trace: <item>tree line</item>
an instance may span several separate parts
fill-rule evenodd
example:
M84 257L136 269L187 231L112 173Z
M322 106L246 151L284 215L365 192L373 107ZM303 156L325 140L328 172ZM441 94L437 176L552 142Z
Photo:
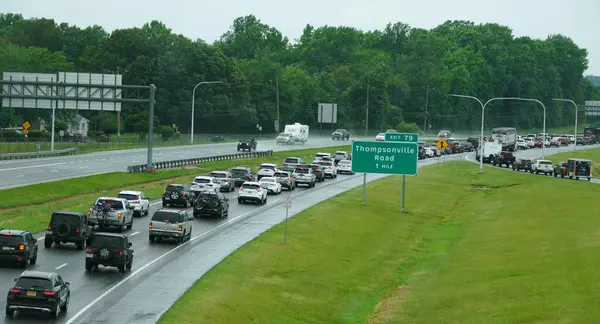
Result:
M161 22L153 21L139 28L118 29L109 34L100 26L79 27L44 18L25 19L19 14L1 14L0 19L0 71L41 73L64 71L123 74L123 84L157 86L155 111L158 125L177 125L182 133L189 132L192 89L200 81L222 81L226 83L199 86L196 91L196 133L253 133L259 123L265 133L273 132L277 106L277 85L279 89L281 125L298 122L317 127L317 103L338 103L338 126L359 131L365 129L366 109L368 105L369 130L380 131L390 127L405 130L439 129L474 130L480 126L480 107L475 101L450 97L449 93L470 95L485 99L496 97L518 97L539 99L547 105L547 125L565 125L574 122L573 108L562 103L552 102L551 98L568 98L582 104L585 100L600 99L600 89L582 75L588 66L587 52L564 35L552 35L542 40L514 36L510 27L494 24L477 24L467 21L448 21L430 30L414 28L400 22L388 24L383 30L363 31L347 26L306 26L300 38L292 42L279 31L251 15L235 19L230 29L211 45L200 39L193 40L175 33ZM487 111L486 127L511 126L522 128L541 127L543 109L531 103L505 101L494 103ZM146 128L147 107L133 104L123 104L122 131L144 133ZM48 118L49 111L33 109L10 109L5 107L0 109L0 120L6 125L37 117ZM115 113L79 111L91 121L91 129L107 133L116 133ZM68 118L69 112L58 112L60 118Z

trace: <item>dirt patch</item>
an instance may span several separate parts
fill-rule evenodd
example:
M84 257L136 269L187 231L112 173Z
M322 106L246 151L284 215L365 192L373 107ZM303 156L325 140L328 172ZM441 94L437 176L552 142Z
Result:
M485 191L490 190L496 190L505 188L509 188L514 187L519 185L521 184L515 183L514 184L510 184L494 186L490 186L482 185L472 184L466 187L466 189L473 190Z
M378 324L392 322L398 316L396 316L400 311L401 308L406 301L411 290L410 285L403 285L393 290L386 296L376 305L375 310L369 317L367 320L367 324Z

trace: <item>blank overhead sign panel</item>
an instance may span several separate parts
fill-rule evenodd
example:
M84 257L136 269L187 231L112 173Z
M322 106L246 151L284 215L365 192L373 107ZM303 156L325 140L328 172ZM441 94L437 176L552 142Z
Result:
M71 100L66 99L58 101L58 108L70 109L89 110L117 111L121 111L121 103L85 100L86 98L107 99L122 99L122 90L119 88L110 88L111 85L122 85L122 75L114 74L96 74L88 73L58 72L58 82L70 84L79 84L82 86L65 86L63 95L67 98L74 98ZM94 85L100 85L103 87L94 87Z
M317 118L318 123L325 123L336 124L337 122L337 104L329 103L319 103L317 108L318 112L318 120Z
M57 86L24 85L4 84L2 87L3 94L8 94L22 96L56 96L57 92ZM29 108L52 109L53 105L57 105L55 100L39 99L7 98L3 96L2 101L2 105L5 107L18 108ZM11 72L3 72L3 81L52 82L57 82L57 74L47 73L33 73Z

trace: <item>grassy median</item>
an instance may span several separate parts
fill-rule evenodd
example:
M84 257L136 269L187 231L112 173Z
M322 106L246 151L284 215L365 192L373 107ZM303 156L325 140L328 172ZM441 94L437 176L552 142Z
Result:
M548 177L535 177L492 169L481 175L466 162L449 162L439 167L421 169L418 176L407 178L407 214L399 212L400 177L390 177L368 184L367 206L361 206L361 188L355 189L312 207L292 218L289 223L287 244L282 243L283 226L278 225L233 253L205 275L159 320L160 324L209 322L214 323L412 323L595 323L600 316L600 295L594 287L600 280L600 256L597 252L600 241L600 222L594 202L600 191L600 187L582 182L561 181Z
M46 228L49 217L54 210L86 211L99 196L114 196L121 190L141 190L152 199L159 199L166 184L170 182L179 182L190 183L193 176L206 174L214 170L227 170L239 165L251 166L255 170L261 163L270 162L281 164L286 157L295 156L311 161L317 151L333 152L337 150L351 151L350 146L340 146L336 147L317 148L279 152L274 152L272 157L201 163L201 165L188 167L184 169L158 171L156 174L117 172L33 185L0 191L0 228L27 229L35 233L42 231Z

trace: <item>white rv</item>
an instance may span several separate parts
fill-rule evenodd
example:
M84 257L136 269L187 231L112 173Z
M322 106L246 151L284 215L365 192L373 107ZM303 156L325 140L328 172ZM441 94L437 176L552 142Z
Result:
M309 134L309 126L300 124L301 123L296 123L292 125L286 125L282 134L279 135L283 138L284 133L287 138L289 143L301 143L303 144L307 142ZM277 143L283 142L278 138Z
M483 163L488 163L492 162L492 160L502 152L502 144L497 142L483 142L483 145L480 146L480 148L477 153L476 158L478 161L481 157L483 159Z

